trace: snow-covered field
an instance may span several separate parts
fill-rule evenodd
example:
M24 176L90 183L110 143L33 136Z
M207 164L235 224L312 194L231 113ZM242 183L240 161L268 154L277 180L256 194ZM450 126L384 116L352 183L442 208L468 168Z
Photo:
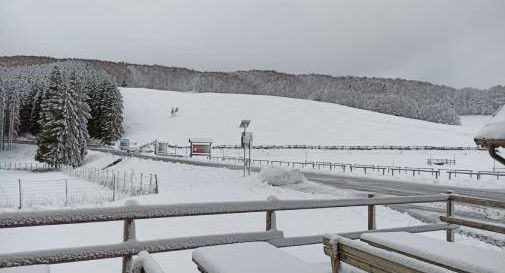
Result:
M122 92L125 99L125 136L138 144L154 140L167 140L173 144L186 145L189 137L211 137L219 144L238 144L240 130L237 126L242 118L251 118L256 144L371 145L422 145L445 146L474 146L472 137L481 121L488 118L470 117L464 126L450 126L390 116L326 103L262 96L182 93L142 89L124 88ZM109 169L119 171L132 171L158 174L160 194L123 199L106 205L115 206L122 205L128 199L133 199L142 204L167 204L197 202L263 200L272 195L280 199L301 199L344 198L363 196L363 193L336 189L314 193L299 191L296 187L321 187L309 181L302 182L296 186L276 187L262 181L261 174L256 173L244 178L241 171L170 163L130 158L126 158ZM122 222L102 223L8 229L0 230L0 253L115 243L122 241ZM235 232L258 231L265 229L265 213L142 220L137 221L137 239L142 240ZM380 151L352 152L302 151L256 151L254 155L295 161L318 160L366 164L368 163L390 165L393 161L401 166L424 164L428 156L452 158L454 155L461 166L470 166L472 160L484 160L484 156L475 151L469 151L467 155L446 153ZM285 212L278 213L278 227L286 236L309 235L364 230L367 226L367 208L340 208ZM56 265L51 266L51 272L119 272L121 259L111 259L98 261ZM166 272L198 272L191 260L191 250L153 255ZM377 227L382 228L418 225L422 222L406 214L383 207L377 207ZM309 262L329 262L320 245L286 248L289 253ZM0 154L0 161L32 162L34 147L19 145L24 147L11 152ZM91 151L86 158L86 167L103 168L115 160L117 156ZM499 250L498 248L467 237L456 235L457 243ZM443 240L445 232L432 232L424 235ZM179 116L170 117L171 107L180 107ZM13 171L0 173L11 176L21 175ZM62 174L47 174L55 177Z
M254 143L258 145L264 144L349 145L395 145L474 146L473 137L480 126L475 126L489 118L472 117L464 124L474 124L469 126L451 126L399 117L328 103L278 97L253 95L175 92L137 88L121 88L124 97L125 119L125 137L130 138L133 142L144 143L155 139L168 141L174 144L187 145L190 137L213 138L216 144L239 144L240 140L239 122L243 119L251 119L251 124L248 130L254 132ZM179 114L172 118L169 110L173 107L179 107Z
M133 198L143 204L178 203L216 201L264 200L272 194L281 199L348 198L357 194L352 192L334 190L331 194L311 194L284 187L274 187L262 182L259 174L254 174L250 177L243 178L241 171L176 164L130 158L110 168L117 170L142 170L159 174L160 194ZM122 222L71 225L0 230L0 253L40 249L112 243L121 241L122 232ZM137 222L138 240L233 232L258 231L264 229L265 216L262 212L244 215L208 216L185 218L142 220ZM286 236L309 235L360 230L366 229L367 213L366 208L342 208L287 212L278 213L278 228L284 232ZM120 272L120 259L101 261L58 265L52 266L52 272ZM174 253L158 254L154 256L167 272L198 272L191 261L190 250ZM421 224L419 221L409 216L384 207L378 207L378 228L394 227ZM291 253L309 262L327 262L327 258L323 255L321 246L315 245L286 249ZM116 156L92 151L89 156L88 166L102 167L114 160ZM489 248L495 248L472 239L458 236L458 243L477 245ZM436 238L443 238L443 234L439 232L427 234ZM109 205L121 205L126 200L122 200Z

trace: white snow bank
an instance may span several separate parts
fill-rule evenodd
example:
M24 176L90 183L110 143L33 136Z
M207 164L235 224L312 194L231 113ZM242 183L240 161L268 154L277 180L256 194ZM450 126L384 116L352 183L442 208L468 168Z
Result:
M505 140L505 107L503 106L495 115L479 132L475 137L475 139L492 140Z
M301 183L306 181L306 180L303 174L300 170L291 170L283 168L273 167L267 167L261 169L260 178L261 181L273 186L281 186Z
M471 246L467 246L438 240L415 234L404 232L391 232L387 233L370 233L361 235L361 239L391 248L407 254L411 254L424 259L450 266L450 267L472 272L487 273L503 273L505 268L505 253Z
M281 273L285 272L296 273L326 273L330 270L317 271L320 267L307 263L265 242L254 242L250 243L246 243L199 248L195 250L192 255L194 261L209 273L234 273L238 272L245 273Z
M10 268L6 268L0 269L0 273L50 273L50 267L47 265L34 265L34 266L14 267Z

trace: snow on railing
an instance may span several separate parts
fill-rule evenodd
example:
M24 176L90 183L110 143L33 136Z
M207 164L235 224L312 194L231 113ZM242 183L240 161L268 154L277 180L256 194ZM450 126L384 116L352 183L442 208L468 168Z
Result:
M159 265L150 254L146 251L141 251L137 256L133 262L130 272L131 273L164 273L164 272Z
M452 223L457 223L490 231L505 232L502 227L487 223L468 220L461 220L454 216L454 202L473 205L505 209L505 202L501 201L484 199L448 194L395 197L373 197L357 199L319 200L278 200L274 198L264 201L223 202L158 205L139 205L134 202L129 202L122 207L22 212L18 213L0 213L0 228L12 228L19 227L115 221L124 221L123 242L118 244L25 252L10 254L0 254L0 268L41 264L51 264L111 258L123 257L123 272L125 273L132 268L132 257L143 251L155 253L192 249L207 246L258 241L268 242L279 247L295 246L322 243L322 236L302 236L287 238L276 228L275 211L364 206L368 207L368 230L349 233L339 235L354 239L367 232L393 231L424 232L446 230L448 241L454 241L454 229L458 227ZM214 235L208 235L146 241L136 241L135 226L134 219L143 219L239 213L250 213L252 212L266 212L266 231L260 232L237 233ZM448 224L439 224L415 226L381 230L375 228L375 205L386 205L420 203L430 203L433 202L446 202L447 214L440 219Z

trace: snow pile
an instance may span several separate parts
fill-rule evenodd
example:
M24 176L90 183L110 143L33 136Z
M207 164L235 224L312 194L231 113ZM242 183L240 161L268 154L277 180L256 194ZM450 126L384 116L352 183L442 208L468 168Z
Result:
M273 167L261 168L260 179L261 181L273 186L281 186L301 183L306 181L305 177L300 170L290 170L283 168Z
M490 121L480 130L475 139L496 140L505 140L505 106L503 106Z

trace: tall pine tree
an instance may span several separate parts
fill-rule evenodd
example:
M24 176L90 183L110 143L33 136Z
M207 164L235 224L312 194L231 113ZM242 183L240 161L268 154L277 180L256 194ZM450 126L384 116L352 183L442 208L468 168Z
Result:
M37 160L48 163L56 168L65 165L74 167L82 165L85 154L86 142L88 137L87 126L87 119L90 118L89 111L89 107L86 103L86 98L82 93L80 86L77 82L75 73L72 73L68 87L64 84L62 75L58 67L55 66L51 74L49 88L45 97L41 104L41 110L40 131L37 137L38 150L36 156Z
M63 92L65 92L65 88L60 70L55 66L51 72L49 88L44 99L41 103L41 111L39 123L40 130L37 136L37 144L38 148L35 157L36 160L47 163L54 167L58 167L62 162L62 144L61 146L63 127L63 109L62 105L63 101Z

